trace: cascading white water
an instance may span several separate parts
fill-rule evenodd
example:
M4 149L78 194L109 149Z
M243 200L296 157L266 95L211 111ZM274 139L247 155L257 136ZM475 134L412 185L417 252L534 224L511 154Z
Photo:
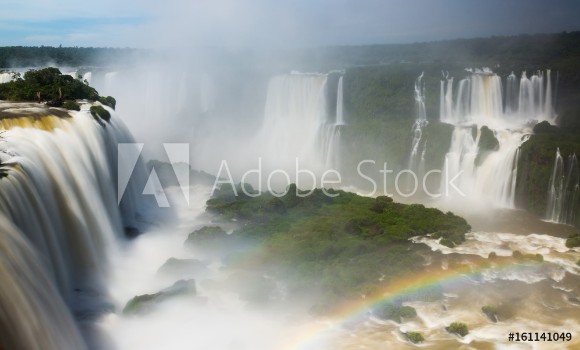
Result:
M298 158L303 166L313 169L317 169L322 161L320 153L317 151L320 126L326 121L327 109L326 93L327 75L323 74L309 74L293 73L273 77L270 81L268 86L264 119L258 144L260 149L257 154L261 154L266 166L277 167L283 169L293 169L295 165L295 159Z
M265 168L269 171L275 169L294 170L297 158L301 168L308 169L318 174L328 167L335 167L337 163L340 135L340 129L344 123L342 100L343 89L342 84L342 77L339 78L337 89L337 115L329 121L327 101L327 94L328 74L311 74L292 72L294 73L275 76L269 81L263 123L255 142L253 153L262 158Z
M425 88L423 78L423 72L416 80L414 87L414 98L417 117L412 129L412 135L411 152L409 160L409 169L423 174L425 166L425 155L426 145L424 141L421 145L423 133L423 127L427 125L425 102Z
M489 199L496 206L513 208L514 204L519 148L528 137L530 122L542 120L554 122L555 118L552 107L550 72L538 72L529 79L524 71L519 82L513 73L507 77L505 92L502 86L501 78L487 68L470 71L470 75L459 82L455 96L453 89L453 78L446 75L441 83L440 104L440 120L455 126L450 147L443 170L442 187L446 186L446 181L460 174L456 183L463 194ZM498 148L494 150L486 150L486 154L479 155L482 161L476 164L479 152L478 146L481 129L484 125L490 128L498 142ZM477 128L477 138L472 131L473 127Z
M575 154L570 155L565 163L558 147L548 190L548 196L546 214L546 220L559 223L570 224L574 224L578 208L578 200L580 192L580 173L578 161Z
M47 260L38 254L36 250L30 244L23 233L11 223L0 212L0 280L2 284L0 291L0 345L2 349L52 350L71 349L84 350L86 346L69 312L54 285L54 281L46 272L45 264Z
M343 94L343 76L340 76L338 82L337 88L336 109L336 114L334 122L326 122L321 126L320 135L321 133L320 140L322 147L323 160L324 164L327 169L338 169L340 166L341 129L345 124L344 117Z
M109 253L115 248L115 240L123 235L123 226L134 226L136 219L136 196L140 183L130 181L123 200L118 207L116 192L117 142L132 142L132 138L120 123L112 110L113 119L105 125L99 125L83 105L84 111L71 113L73 118L61 118L53 116L39 117L45 130L36 128L28 122L34 118L23 117L14 122L0 119L0 127L7 128L2 134L3 142L0 147L4 177L0 178L0 215L15 225L16 229L8 229L13 237L0 235L0 243L15 247L14 256L1 260L0 270L9 269L11 264L17 264L24 274L11 276L18 279L13 286L27 285L32 293L22 293L22 300L9 300L13 295L0 293L0 304L18 302L23 311L8 314L15 334L21 334L31 327L44 328L37 335L47 339L37 339L43 347L26 346L32 337L24 337L16 345L7 348L81 349L85 346L64 346L58 339L64 338L75 344L80 337L68 326L69 311L59 306L65 304L74 309L82 294L103 294ZM47 326L53 315L63 319L63 328ZM15 345L1 336L5 329L0 330L0 346ZM144 172L143 164L138 164L134 173ZM43 321L33 326L34 316ZM46 294L41 297L35 293L46 289ZM14 244L32 246L20 248ZM28 310L26 305L33 305L34 309ZM3 285L13 283L1 280ZM144 174L137 174L141 180Z
M343 125L345 124L344 120L344 116L343 95L343 77L342 75L339 79L337 89L337 93L336 114L336 125Z

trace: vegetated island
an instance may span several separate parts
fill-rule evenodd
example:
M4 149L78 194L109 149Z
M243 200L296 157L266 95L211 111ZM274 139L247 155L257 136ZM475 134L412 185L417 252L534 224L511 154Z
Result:
M69 110L80 110L80 106L77 100L88 100L94 102L98 102L101 104L93 104L90 109L91 114L98 120L99 118L108 121L111 117L110 112L106 110L103 106L104 105L114 109L116 105L116 100L110 96L100 96L96 89L90 86L85 82L70 75L61 73L59 69L51 67L35 70L33 69L26 72L23 77L20 73L13 73L13 80L6 83L0 84L0 100L19 102L34 102L43 103L47 106L52 107L60 107Z
M215 250L218 243L226 253L223 258L225 265L248 271L257 271L287 284L287 293L291 296L308 295L314 298L312 312L325 313L343 302L360 299L364 295L377 292L383 288L394 278L419 272L424 266L427 247L411 243L409 239L415 236L429 236L441 239L442 244L452 247L465 241L464 235L472 228L464 219L450 212L444 213L439 210L418 204L407 205L394 202L390 197L369 198L338 190L327 190L328 195L321 189L315 189L309 194L296 190L296 185L292 184L284 196L276 197L267 192L255 197L244 195L239 187L236 196L229 185L222 186L207 203L207 211L216 214L226 223L236 222L238 228L231 234L227 234L222 230L205 228L191 234L186 243L202 250L205 244ZM377 315L400 322L401 317L413 317L415 312L406 312L400 300L383 306L383 310L377 310ZM253 254L239 254L245 247L252 247ZM415 296L432 299L429 295ZM267 299L269 293L262 293Z

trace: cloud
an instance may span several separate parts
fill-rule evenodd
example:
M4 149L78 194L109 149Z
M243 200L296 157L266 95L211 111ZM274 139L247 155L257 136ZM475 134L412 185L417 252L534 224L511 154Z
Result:
M0 44L15 44L26 37L29 43L38 38L37 44L46 44L42 38L55 40L55 35L71 45L89 45L155 47L207 45L233 47L285 47L410 42L481 36L544 32L556 32L564 30L579 30L580 3L573 0L554 0L548 3L540 0L489 0L485 1L445 0L436 1L424 0L212 0L183 1L179 0L154 1L150 0L103 0L91 6L79 5L75 0L5 0L3 6L11 11L0 11L0 28L8 28L0 40ZM93 38L74 33L98 33Z

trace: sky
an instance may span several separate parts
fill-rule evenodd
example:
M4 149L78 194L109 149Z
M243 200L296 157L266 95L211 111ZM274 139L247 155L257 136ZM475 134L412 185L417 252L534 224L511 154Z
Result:
M74 0L3 0L0 15L0 46L20 45L27 46L49 45L56 46L140 47L145 48L185 46L256 47L300 47L420 42L446 39L557 32L580 30L580 0L329 0L102 0L85 4Z

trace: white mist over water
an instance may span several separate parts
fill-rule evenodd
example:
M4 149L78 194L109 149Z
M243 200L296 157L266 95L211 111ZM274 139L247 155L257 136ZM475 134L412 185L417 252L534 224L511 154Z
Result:
M238 292L227 285L230 272L224 269L220 260L196 255L184 245L189 233L203 225L212 224L204 213L205 204L211 193L211 187L195 186L190 189L192 201L189 206L178 209L180 216L177 226L152 230L138 237L112 258L112 274L110 282L110 291L118 311L101 318L100 327L109 335L116 348L125 350L170 349L174 350L197 349L217 350L236 349L247 349L264 350L281 348L282 342L296 322L289 316L297 313L295 304L291 309L280 305L273 309L251 306L239 299ZM174 283L177 278L160 273L159 269L169 258L186 259L200 259L209 268L206 273L186 276L195 279L197 287L197 296L186 296L162 302L149 312L136 315L123 315L121 311L127 302L136 295L156 293ZM179 190L175 189L174 196L180 196Z

